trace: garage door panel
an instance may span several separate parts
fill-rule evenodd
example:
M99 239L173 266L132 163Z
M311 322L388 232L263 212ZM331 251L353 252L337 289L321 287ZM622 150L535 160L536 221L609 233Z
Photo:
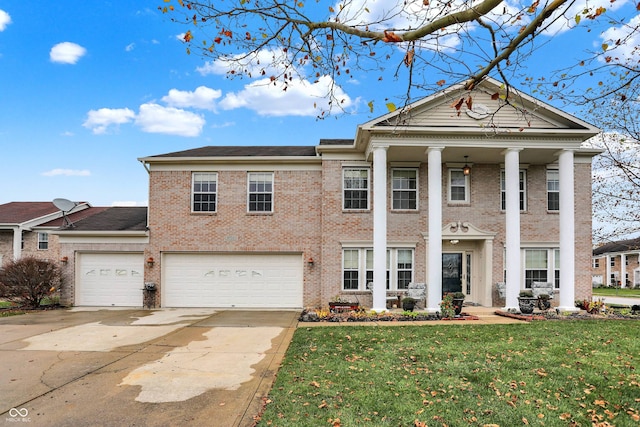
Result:
M187 254L172 253L163 255L163 293L162 300L165 307L235 307L258 308L298 308L302 306L302 257L298 255L280 254L257 255L215 254Z
M143 270L143 253L80 253L78 257L78 274L76 282L76 305L93 306L142 306L142 291L144 279Z

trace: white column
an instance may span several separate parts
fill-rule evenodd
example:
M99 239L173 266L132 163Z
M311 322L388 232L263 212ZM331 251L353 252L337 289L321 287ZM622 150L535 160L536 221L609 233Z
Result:
M520 208L520 184L519 149L508 149L504 152L505 156L505 201L506 255L506 288L505 309L518 309L518 304L517 300L520 289L521 277L521 263Z
M605 275L606 275L603 279L603 285L607 287L610 286L611 270L611 257L610 255L606 255L605 262L606 260L606 270Z
M22 247L22 229L19 227L15 227L13 230L13 257L15 261L21 257Z
M387 154L388 146L375 146L373 150L373 271L373 305L372 309L377 312L386 311L386 263L387 241Z
M620 264L621 262L620 271L620 287L622 288L626 287L626 255L625 253L621 253L620 258Z
M574 201L575 199L574 192L574 156L573 151L568 150L564 150L559 153L559 187L560 209L559 213L560 241L560 294L559 309L563 311L577 311L578 309L574 306L575 296L575 209Z
M428 275L427 280L428 284L427 299L427 311L434 312L441 310L439 306L442 299L442 159L442 153L443 147L432 147L427 150L428 158L428 260Z

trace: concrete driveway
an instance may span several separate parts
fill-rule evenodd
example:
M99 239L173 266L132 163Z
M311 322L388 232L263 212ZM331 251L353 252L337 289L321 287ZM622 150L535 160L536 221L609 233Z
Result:
M262 398L267 395L296 326L299 313L294 311L254 311L198 309L125 310L119 309L73 309L40 312L0 319L0 420L14 425L55 426L89 425L98 426L156 426L177 425L250 426L262 405Z

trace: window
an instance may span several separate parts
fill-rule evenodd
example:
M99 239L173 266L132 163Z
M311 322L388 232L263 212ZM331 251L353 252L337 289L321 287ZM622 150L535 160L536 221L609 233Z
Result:
M248 177L249 181L248 204L248 212L272 212L273 206L273 173L249 173Z
M359 249L349 249L343 251L343 290L359 290Z
M192 179L192 212L216 212L217 202L217 173L194 173Z
M615 258L610 258L610 265L611 267L615 267Z
M413 169L392 169L392 196L393 200L392 205L392 209L397 210L417 210L417 170Z
M560 286L560 250L555 248L554 253L554 288L559 290Z
M363 291L367 289L367 284L373 282L373 250L370 248L345 248L343 251L343 290L359 290ZM387 250L386 279L386 290L404 290L408 288L408 284L413 281L414 253L414 249L395 248Z
M534 281L535 282L547 282L548 274L547 276L548 262L548 251L545 249L529 249L525 251L525 288L531 288Z
M464 174L462 169L449 169L449 202L469 202L469 176Z
M409 282L412 282L413 274L413 250L407 249L399 249L397 252L397 289L408 289Z
M369 169L344 169L343 174L343 209L348 210L365 210L369 208L368 202L369 184Z
M600 265L599 260L600 262L599 258L595 258L594 260L593 258L593 268L599 268Z
M525 212L526 208L526 174L524 170L520 170L519 174L520 202L520 210ZM505 176L505 172L503 169L501 172L501 209L504 210L506 209L506 197Z
M47 250L48 248L48 241L49 243L48 233L44 233L40 232L38 234L38 249L41 250Z
M559 170L547 170L547 209L550 211L559 211L560 205L559 180Z

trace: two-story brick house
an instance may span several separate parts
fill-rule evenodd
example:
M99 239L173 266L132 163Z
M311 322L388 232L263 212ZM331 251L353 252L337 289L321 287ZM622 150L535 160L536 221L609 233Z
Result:
M598 152L581 148L581 143L599 132L595 127L517 91L505 92L499 82L488 79L468 93L458 85L359 126L353 140L321 140L317 146L227 146L207 147L140 158L149 173L148 243L144 252L146 281L157 284L156 303L168 307L299 307L324 305L337 294L378 310L385 308L387 295L403 294L411 282L427 283L426 308L437 311L443 292L461 290L471 303L517 307L517 292L537 281L551 282L559 290L556 305L571 311L574 299L591 297L591 158ZM506 282L506 300L496 299L495 282Z
M599 246L593 250L592 267L592 279L593 285L597 286L601 285L628 288L640 287L640 238L629 239L611 242Z

